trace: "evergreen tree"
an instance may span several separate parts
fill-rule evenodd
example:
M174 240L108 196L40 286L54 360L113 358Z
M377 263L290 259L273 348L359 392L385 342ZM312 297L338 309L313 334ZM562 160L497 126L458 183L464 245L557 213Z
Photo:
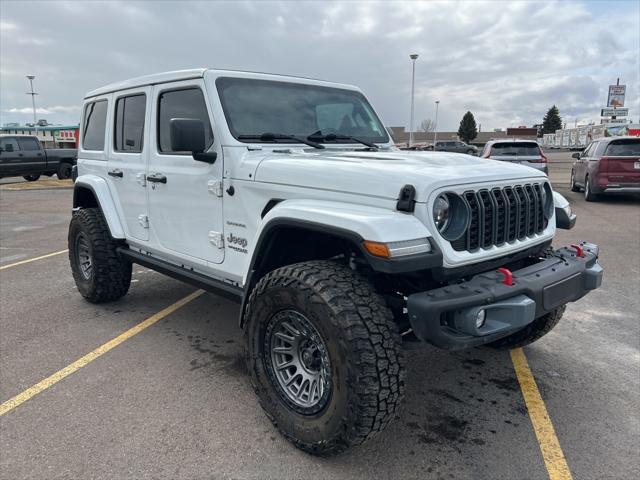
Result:
M457 133L458 137L463 141L467 143L476 138L478 132L476 123L475 119L473 115L469 110L464 115L460 123L459 129Z
M544 117L542 127L542 134L555 133L557 130L562 129L562 121L557 107L554 104L548 111Z

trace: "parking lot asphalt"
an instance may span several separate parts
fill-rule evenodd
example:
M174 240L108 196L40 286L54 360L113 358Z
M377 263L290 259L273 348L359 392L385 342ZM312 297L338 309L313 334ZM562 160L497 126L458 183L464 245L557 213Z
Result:
M451 353L418 343L407 346L407 394L402 412L386 431L368 443L334 459L314 458L295 449L279 435L263 414L249 384L242 357L243 338L237 322L238 306L207 292L0 417L0 476L4 479L39 478L334 478L539 479L550 478L508 352L480 349ZM587 240L600 244L605 276L603 287L569 307L561 323L542 340L524 349L569 468L574 479L631 479L640 477L640 296L640 200L636 197L609 197L598 203L586 203L581 195L560 188L579 216L576 229L557 232L556 246ZM90 305L76 292L65 253L0 270L0 403L6 401L195 290L191 287L136 265L129 295L108 305ZM72 191L65 189L0 191L0 267L65 249Z

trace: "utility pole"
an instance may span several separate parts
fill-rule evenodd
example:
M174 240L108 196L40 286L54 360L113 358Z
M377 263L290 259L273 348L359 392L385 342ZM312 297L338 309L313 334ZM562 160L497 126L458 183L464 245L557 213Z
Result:
M34 91L33 84L33 80L35 79L35 75L28 75L25 77L29 80L30 84L30 92L25 93L28 95L31 95L32 102L33 116L33 120L35 131L35 135L37 139L38 133L38 129L36 115L35 96L38 94Z
M435 114L434 136L433 147L435 152L437 138L437 134L438 116L438 109L440 101L436 99L435 103L436 107Z
M414 108L415 74L415 64L417 57L418 59L418 54L410 54L410 58L412 61L412 72L411 95L411 105L410 122L409 143L409 147L411 147L413 143L414 119Z

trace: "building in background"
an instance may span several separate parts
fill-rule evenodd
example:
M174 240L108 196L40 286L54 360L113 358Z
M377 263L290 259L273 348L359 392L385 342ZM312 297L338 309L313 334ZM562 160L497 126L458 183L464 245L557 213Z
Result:
M475 139L468 143L482 148L491 139L515 138L533 140L537 140L537 129L533 128L525 128L520 127L516 128L507 128L506 131L497 129L489 132L479 132ZM408 144L409 136L409 132L405 130L405 127L389 127L388 129L396 145ZM432 145L434 140L434 132L414 132L413 137L413 143L417 145L426 144ZM437 134L437 141L448 141L459 140L457 132L439 132Z
M79 132L79 125L66 125L68 126L52 125L40 126L36 127L19 125L15 123L10 123L0 127L0 134L19 135L31 135L36 136L41 142L44 148L77 148Z

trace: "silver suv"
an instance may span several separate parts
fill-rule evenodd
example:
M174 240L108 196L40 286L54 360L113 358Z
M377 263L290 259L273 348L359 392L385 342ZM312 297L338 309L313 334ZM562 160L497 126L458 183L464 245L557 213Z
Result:
M496 160L516 163L534 168L548 174L547 158L541 148L536 141L531 140L509 139L503 140L492 140L487 142L480 157Z
M439 141L435 143L435 148L431 147L436 151L441 151L459 153L465 153L471 155L478 155L478 147L456 140L457 141Z

